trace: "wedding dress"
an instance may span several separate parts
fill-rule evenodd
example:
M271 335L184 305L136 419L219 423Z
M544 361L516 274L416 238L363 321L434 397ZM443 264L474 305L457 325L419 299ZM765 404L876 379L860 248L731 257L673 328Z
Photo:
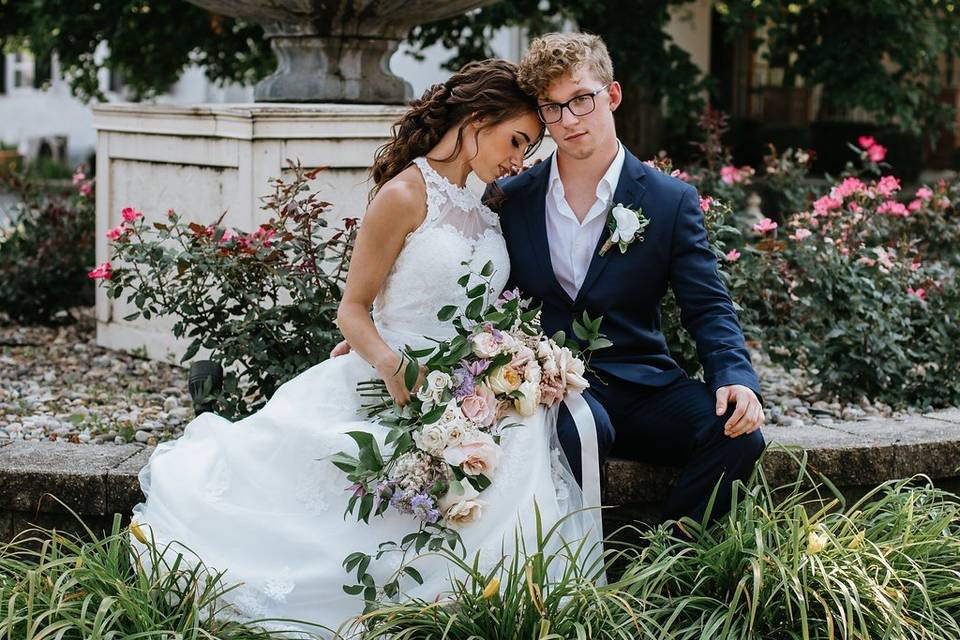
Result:
M358 382L376 378L375 370L355 352L319 363L281 386L258 412L234 423L209 412L189 423L180 439L159 444L138 477L147 500L134 508L133 519L161 547L175 540L168 553L181 552L188 561L196 555L210 570L225 571L224 583L242 585L224 595L227 616L242 620L276 618L307 620L334 629L363 610L362 598L346 594L341 586L354 583L341 564L354 551L375 552L382 541L398 541L418 528L415 519L390 509L367 524L343 514L351 494L345 474L324 458L340 451L354 453L357 445L344 433L361 430L374 434L384 452L387 429L358 415L362 402L355 389ZM496 216L475 194L444 179L422 157L415 161L426 183L427 215L421 226L409 234L374 304L373 319L381 335L393 348L431 346L424 337L451 338L453 327L438 320L435 313L444 305L466 305L466 293L456 282L468 269L478 274L487 261L494 263L493 290L500 291L508 278L509 258ZM486 503L480 519L458 529L471 560L479 552L482 569L491 568L505 555L514 554L515 533L521 531L527 549L536 549L535 504L539 510L545 529L582 506L582 494L566 464L555 433L557 407L542 408L502 434L503 456L490 485L479 497ZM432 601L449 591L453 565L438 556L416 559L423 585L406 580L401 584L404 594ZM596 512L581 511L563 520L560 531L567 541L599 540ZM369 566L379 585L398 565L399 559L387 556ZM292 628L288 623L262 625L273 630Z

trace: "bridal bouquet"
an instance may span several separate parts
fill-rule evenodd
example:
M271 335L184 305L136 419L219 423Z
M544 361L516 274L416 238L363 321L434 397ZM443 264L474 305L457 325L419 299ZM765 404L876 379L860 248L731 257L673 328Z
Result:
M349 432L360 448L356 456L341 451L331 461L348 475L353 493L346 510L364 521L391 508L427 523L448 527L468 525L483 516L482 492L491 484L501 456L500 435L504 429L519 426L514 418L533 415L540 405L552 407L568 393L579 393L588 386L580 345L560 332L551 338L544 335L539 323L539 312L515 290L503 292L492 304L487 305L492 264L487 264L479 275L485 282L468 288L472 273L464 276L458 281L466 289L469 302L463 310L450 305L439 310L438 319L451 322L457 336L432 348L402 351L405 382L411 393L411 403L401 408L391 400L382 381L361 382L360 394L375 401L365 406L366 415L391 428L385 442L394 448L385 459L371 433ZM587 350L603 348L611 344L599 333L600 319L591 320L586 316L572 328Z

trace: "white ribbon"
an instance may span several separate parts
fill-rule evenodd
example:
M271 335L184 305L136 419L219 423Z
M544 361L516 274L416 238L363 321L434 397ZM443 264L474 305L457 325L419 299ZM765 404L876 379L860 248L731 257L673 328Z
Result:
M564 401L576 425L581 447L581 473L584 508L599 507L601 503L601 498L599 449L595 419L589 405L581 393L567 395Z

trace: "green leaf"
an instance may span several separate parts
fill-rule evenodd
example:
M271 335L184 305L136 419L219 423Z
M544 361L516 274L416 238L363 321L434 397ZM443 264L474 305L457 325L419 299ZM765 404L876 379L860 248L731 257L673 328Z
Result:
M481 284L474 287L467 291L467 296L472 299L477 298L482 296L486 293L487 289L487 284Z
M591 339L591 335L590 334L585 327L575 320L572 325L573 331L577 338L583 341L587 341Z
M418 361L414 359L409 359L405 368L404 375L404 383L408 390L412 392L416 386L419 375L420 369Z
M602 349L612 347L614 343L608 339L604 338L596 338L589 343L588 350L594 351Z
M443 321L448 321L454 316L457 311L458 307L454 305L446 305L440 309L437 315L438 320Z
M343 585L343 591L349 595L354 596L359 595L366 588L361 583L356 585Z
M466 287L470 279L471 276L472 275L468 273L460 277L457 281L458 285L461 287Z
M483 298L476 298L471 301L466 308L464 315L471 320L479 320L482 312L484 302Z
M494 271L494 265L492 261L487 261L489 262L485 263L481 271L481 277L488 277L492 275Z
M421 574L416 569L408 565L403 568L403 572L410 576L413 580L419 584L423 584L423 579Z

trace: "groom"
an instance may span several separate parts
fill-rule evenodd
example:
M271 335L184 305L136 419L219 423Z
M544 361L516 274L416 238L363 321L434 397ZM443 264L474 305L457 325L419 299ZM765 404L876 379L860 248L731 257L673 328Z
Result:
M643 462L684 467L681 477L664 505L665 518L702 517L717 481L721 480L711 517L716 518L729 510L733 480L748 478L763 448L760 389L730 297L718 276L715 257L709 246L696 188L639 162L617 139L613 114L623 100L606 46L599 37L581 33L554 33L534 40L518 68L519 81L525 90L538 97L539 115L557 145L556 154L521 174L498 181L495 201L511 259L511 285L542 304L542 325L548 336L561 329L571 335L571 322L586 311L591 318L603 316L602 329L614 346L594 353L589 364L596 371L586 397L597 433L595 444L601 465L607 454ZM695 339L706 383L688 378L671 357L660 329L660 301L670 286L680 306L682 323ZM622 253L617 243L600 255L608 236L607 213L615 203L641 213L649 222ZM559 438L577 479L581 481L581 439L569 410L563 406L558 425Z

